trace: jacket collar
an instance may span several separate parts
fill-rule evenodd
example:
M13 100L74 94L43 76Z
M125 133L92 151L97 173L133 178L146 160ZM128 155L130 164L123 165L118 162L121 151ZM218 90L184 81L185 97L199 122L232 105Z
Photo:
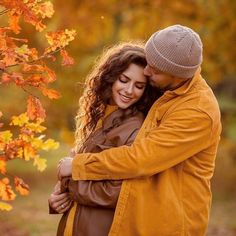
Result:
M193 78L188 81L185 82L187 83L185 83L180 87L172 91L167 91L166 90L165 95L169 96L167 95L173 96L174 94L174 96L178 95L177 96L185 94L197 83L199 83L197 82L201 80L199 79L202 79L200 72L201 72L201 68L199 66L199 68L196 72Z

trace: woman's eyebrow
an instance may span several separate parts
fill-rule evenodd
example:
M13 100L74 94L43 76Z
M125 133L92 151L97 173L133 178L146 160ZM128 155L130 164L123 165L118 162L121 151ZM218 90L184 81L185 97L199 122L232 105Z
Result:
M122 74L123 76L129 80L133 80L131 78L123 73ZM147 84L147 82L137 81L136 80L137 83L142 84Z
M130 80L131 80L131 78L123 73L122 74L123 76Z

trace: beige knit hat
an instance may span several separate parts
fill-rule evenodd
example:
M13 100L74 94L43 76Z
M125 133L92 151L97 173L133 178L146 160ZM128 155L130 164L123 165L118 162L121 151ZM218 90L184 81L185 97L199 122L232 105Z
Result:
M200 38L198 34L191 29L185 26L179 25L173 25L157 32L153 34L147 42L145 46L145 51L148 64L161 71L181 78L191 78L194 74L202 62L202 43Z

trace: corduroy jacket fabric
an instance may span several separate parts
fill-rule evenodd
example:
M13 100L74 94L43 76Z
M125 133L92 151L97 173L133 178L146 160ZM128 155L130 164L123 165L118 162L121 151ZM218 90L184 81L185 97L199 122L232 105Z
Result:
M107 150L97 154L81 154L75 157L72 164L72 179L79 180L124 179L122 186L109 236L204 236L207 228L211 203L211 194L210 181L213 175L215 164L215 159L221 131L220 113L217 101L212 91L198 72L193 79L174 91L167 91L155 103L150 110L133 145L129 147L124 146Z

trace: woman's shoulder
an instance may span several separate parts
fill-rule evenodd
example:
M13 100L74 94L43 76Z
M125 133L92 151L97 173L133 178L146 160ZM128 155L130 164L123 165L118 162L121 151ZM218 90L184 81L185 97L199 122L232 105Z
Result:
M106 132L106 137L107 141L109 141L115 144L114 146L118 146L123 145L133 141L138 132L141 127L144 120L144 116L140 111L139 113L138 111L133 114L131 113L123 118L119 123L117 126L111 126L111 130L110 128L108 132ZM115 117L116 114L114 113L113 121L115 120L116 116Z
M132 109L129 108L125 109L119 109L115 111L110 114L110 119L113 124L115 119L116 120L120 119L120 125L128 123L136 123L138 124L143 123L143 122L145 118L143 113L137 110L134 112Z

